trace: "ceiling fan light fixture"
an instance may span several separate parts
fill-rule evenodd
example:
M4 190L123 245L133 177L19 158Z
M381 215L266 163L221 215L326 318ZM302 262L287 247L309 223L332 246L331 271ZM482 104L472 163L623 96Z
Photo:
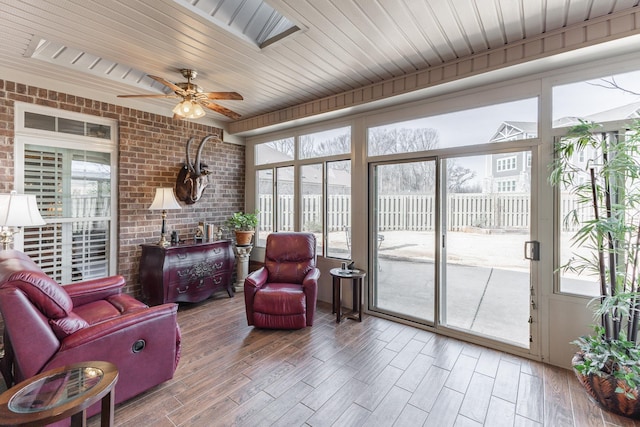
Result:
M201 105L197 103L193 103L193 111L191 115L187 118L192 118L196 119L204 116L205 112Z
M162 84L166 87L173 90L175 95L118 95L118 97L131 98L151 97L154 98L171 98L180 97L181 101L172 109L174 119L178 120L183 119L197 119L206 115L204 107L226 116L234 120L239 119L241 115L227 108L210 101L211 100L243 100L242 96L236 92L204 92L199 86L192 83L191 80L196 77L197 73L195 70L187 69L180 69L181 72L188 81L175 84L161 77L148 75L149 78Z
M181 118L190 119L197 119L203 117L205 113L204 109L196 102L194 102L188 99L185 99L174 107L172 111L173 113Z
M179 115L183 117L186 117L192 114L194 107L194 103L189 99L184 99L184 100L177 104L172 111L174 113Z

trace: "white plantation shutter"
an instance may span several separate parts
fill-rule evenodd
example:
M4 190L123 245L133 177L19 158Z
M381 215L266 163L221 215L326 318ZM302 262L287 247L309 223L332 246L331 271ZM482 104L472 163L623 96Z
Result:
M41 227L29 227L24 230L24 252L34 259L45 272L60 283L69 283L75 281L107 276L109 271L109 238L112 221L111 216L111 161L109 153L85 151L27 144L24 151L24 183L25 193L36 195L41 214L48 224Z

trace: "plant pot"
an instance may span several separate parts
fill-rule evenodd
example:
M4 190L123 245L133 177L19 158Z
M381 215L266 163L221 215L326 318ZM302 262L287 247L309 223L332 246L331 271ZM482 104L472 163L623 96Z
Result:
M247 246L251 244L251 242L252 238L256 231L252 230L248 231L239 230L235 230L236 242L237 246Z
M574 368L573 370L578 380L583 386L589 395L595 399L602 407L611 412L628 417L636 419L640 419L640 402L638 389L629 389L626 384L613 376L605 373L601 376L592 374L590 375L583 375ZM572 359L572 367L580 363L584 360L582 352L577 352ZM625 393L617 393L615 389L619 387L623 389L635 397L635 399L628 398Z

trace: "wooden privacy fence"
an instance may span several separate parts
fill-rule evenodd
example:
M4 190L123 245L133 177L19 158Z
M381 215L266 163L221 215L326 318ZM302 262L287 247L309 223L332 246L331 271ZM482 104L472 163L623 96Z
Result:
M486 229L509 229L513 230L529 228L531 219L530 195L525 193L492 194L478 193L464 193L447 195L446 227L448 231L459 231L471 227ZM435 229L436 205L434 195L380 195L378 206L378 231L411 230L409 231L431 231ZM328 231L340 231L350 226L351 197L347 195L334 195L327 198L327 223ZM306 230L318 231L322 221L322 195L304 195L302 201L302 220ZM278 207L280 222L277 229L284 231L294 230L294 198L290 195L278 197ZM273 214L271 207L272 199L270 195L261 195L259 201L259 219L261 224L272 224ZM575 199L564 196L562 200L562 218L577 205ZM575 226L562 221L562 231L574 231ZM589 217L591 213L586 209L578 213L581 220Z

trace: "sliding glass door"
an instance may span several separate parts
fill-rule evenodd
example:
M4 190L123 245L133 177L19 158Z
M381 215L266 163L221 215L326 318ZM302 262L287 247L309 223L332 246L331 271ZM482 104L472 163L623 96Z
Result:
M531 303L534 292L530 277L530 258L535 246L530 233L532 166L531 150L468 155L438 160L431 158L401 162L387 162L371 165L371 176L374 190L372 202L373 216L370 244L372 259L370 282L370 310L440 328L445 328L528 349L530 340Z
M531 152L523 151L494 154L478 155L442 160L442 248L440 325L508 343L520 347L529 348L531 287L530 278L530 262L524 255L526 241L530 241L531 175ZM455 175L450 170L460 166L478 171L476 177L480 187L471 193L455 185Z
M371 303L374 310L431 324L435 320L436 236L436 162L433 158L424 160L396 163L387 163L374 166L373 175L375 190L375 224L370 246L374 255L372 273L374 280Z

